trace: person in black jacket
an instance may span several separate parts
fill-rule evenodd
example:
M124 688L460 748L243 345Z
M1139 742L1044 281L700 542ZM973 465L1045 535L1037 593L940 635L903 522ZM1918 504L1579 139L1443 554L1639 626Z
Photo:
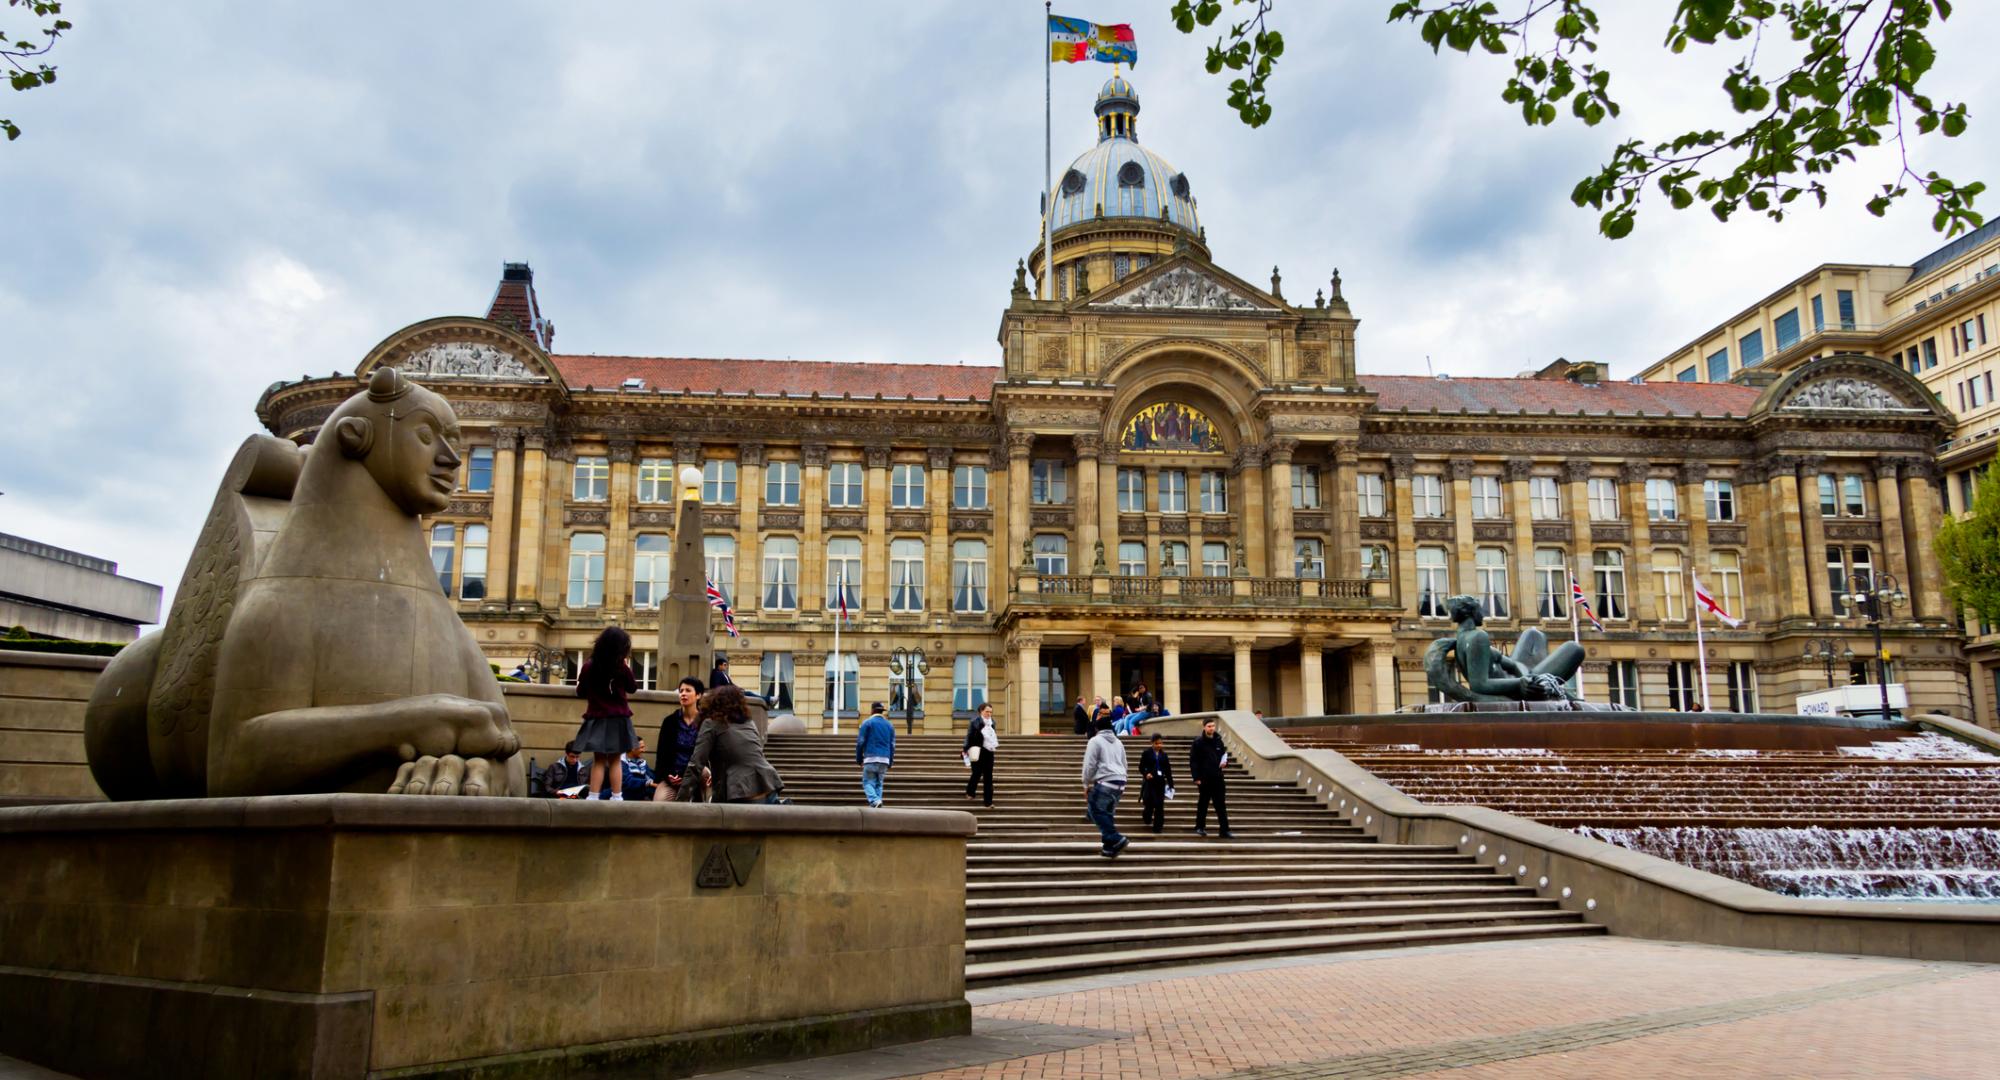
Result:
M1073 713L1073 733L1080 736L1088 736L1091 732L1091 715L1086 705L1084 696L1080 695L1077 700Z
M1169 753L1164 750L1162 737L1156 734L1151 737L1150 746L1142 755L1140 768L1142 776L1143 821L1157 834L1163 832L1165 792L1173 783Z
M711 689L722 686L734 685L729 676L729 661L727 656L719 654L715 657L714 665L710 674L709 685Z
M1201 735L1194 740L1190 749L1190 772L1198 787L1197 820L1193 832L1206 837L1205 821L1210 803L1214 805L1222 838L1232 838L1227 819L1223 765L1226 755L1214 718L1204 721Z

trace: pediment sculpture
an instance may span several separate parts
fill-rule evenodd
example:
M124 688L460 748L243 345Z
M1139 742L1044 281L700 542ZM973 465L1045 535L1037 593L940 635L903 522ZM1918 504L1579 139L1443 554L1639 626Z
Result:
M1271 311L1275 309L1246 295L1217 279L1183 264L1140 284L1131 290L1092 306L1169 310Z
M1784 409L1894 410L1908 411L1912 408L1886 388L1872 381L1851 377L1829 377L1812 381L1799 388L1783 405Z
M495 345L475 342L459 341L433 344L413 353L402 361L400 368L407 376L545 380L545 378L507 350Z

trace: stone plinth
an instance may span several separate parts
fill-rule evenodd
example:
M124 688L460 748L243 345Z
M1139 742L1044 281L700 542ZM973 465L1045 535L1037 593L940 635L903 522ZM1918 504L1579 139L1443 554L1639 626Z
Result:
M0 1000L0 1052L84 1076L286 1077L663 1075L968 1031L970 1014L963 995L964 847L974 819L957 812L318 795L28 807L0 810Z

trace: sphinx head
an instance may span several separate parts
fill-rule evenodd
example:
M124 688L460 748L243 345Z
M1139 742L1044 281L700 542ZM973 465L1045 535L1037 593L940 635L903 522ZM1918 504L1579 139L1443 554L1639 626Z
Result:
M461 434L455 413L445 399L409 380L393 367L379 367L371 374L367 390L348 399L327 420L322 438L329 437L344 458L361 463L381 489L403 511L413 516L439 513L446 508L457 485Z
M1474 625L1482 624L1484 617L1484 612L1480 601L1475 597L1467 595L1456 595L1448 598L1445 602L1446 611L1454 623L1470 622Z

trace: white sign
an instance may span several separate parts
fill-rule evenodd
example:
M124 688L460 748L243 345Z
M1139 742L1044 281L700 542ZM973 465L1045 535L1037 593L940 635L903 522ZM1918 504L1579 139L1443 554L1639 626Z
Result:
M1833 716L1847 716L1859 714L1880 714L1882 697L1880 684L1854 684L1800 696L1797 700L1797 712L1802 715ZM1893 710L1907 709L1907 694L1902 683L1888 685L1889 706Z

